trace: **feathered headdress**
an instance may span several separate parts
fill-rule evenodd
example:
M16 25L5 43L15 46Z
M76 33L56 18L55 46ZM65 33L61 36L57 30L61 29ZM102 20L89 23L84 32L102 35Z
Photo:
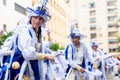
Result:
M46 6L46 5L48 1L49 0L43 0L42 3L41 7L39 3L38 3L34 5L34 6L30 8L29 6L27 9L28 15L29 17L34 16L39 16L44 17L42 18L46 21L45 22L51 19L51 16L49 15L49 11L47 7Z
M74 21L73 21L70 27L70 37L73 38L77 36L81 37L80 38L80 40L83 36L83 33L82 35L79 29L78 23Z

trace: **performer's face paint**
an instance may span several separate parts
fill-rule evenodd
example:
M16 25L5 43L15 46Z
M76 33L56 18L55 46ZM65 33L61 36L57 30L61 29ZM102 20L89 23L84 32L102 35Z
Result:
M78 36L74 36L76 37L72 38L72 42L76 45L80 44L79 43L80 37Z
M36 29L44 23L44 19L42 17L38 16L32 16L31 18L31 22L32 26Z

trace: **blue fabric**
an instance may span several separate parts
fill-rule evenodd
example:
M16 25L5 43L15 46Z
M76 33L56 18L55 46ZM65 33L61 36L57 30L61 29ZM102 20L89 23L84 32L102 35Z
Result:
M11 49L11 50L15 49L15 51L12 59L12 63L9 65L11 65L9 69L9 74L8 78L11 80L15 80L14 79L20 72L20 70L25 59L23 58L22 53L18 47L18 40L19 40L17 35L15 42L16 43L13 42ZM38 61L39 60L31 60L30 63L34 72L34 74L35 80L40 80L40 74L38 64L39 66ZM12 66L13 62L15 62L15 61L19 62L20 66L20 68L18 69L13 69ZM6 66L2 66L2 73L3 73L1 78L0 79L0 80L4 80L5 73L7 68ZM4 63L7 63L5 62L9 63L11 58L11 55L7 56L4 58ZM29 34L32 39L33 37L33 36L30 30L29 29ZM28 70L25 70L24 74L26 74L26 71Z
M19 48L14 46L14 44L13 42L11 49L12 51L15 47L15 51L13 57L12 62L10 65L11 65L9 69L8 70L10 71L9 76L11 76L7 78L10 78L10 80L14 80L14 79L19 73L21 68L22 62L23 64L24 59L22 55L22 53L19 49ZM12 69L12 63L14 62L16 61L20 63L20 68L15 70L16 69ZM3 63L9 63L11 58L11 55L4 57ZM1 80L4 80L5 73L7 69L7 66L3 65L2 68L3 74ZM18 35L16 38L15 45L18 46Z
M68 57L68 50L69 46L67 46L67 48L65 50L65 58L67 61Z
M85 61L85 57L83 57L83 61L81 66L83 67L81 68L86 68Z
M66 77L71 68L71 66L69 64L67 70L66 68L66 73L65 77Z
M88 62L88 66L89 66L88 70L91 71L92 71L93 65L91 62Z
M31 60L30 62L32 70L34 71L34 74L35 80L40 80L40 74L39 69L38 60Z
M74 58L74 54L76 50L75 51L76 48L70 44L70 45L67 46L65 50L65 59L68 60L68 53L69 55L68 50L71 45L72 51L72 61ZM85 61L85 53L84 53L82 65L80 65L84 68L86 68Z
M1 66L1 70L0 74L1 72L0 76L0 80L4 80L6 71L7 70L7 66L6 65L2 65L4 66ZM5 63L9 63L10 61L11 55L7 55L9 56L3 56L3 60L2 63L4 64ZM13 50L14 46L14 43L12 43L12 46L10 50Z
M80 33L71 33L70 35L73 40L75 37L80 37Z
M20 68L18 69L13 69L11 64L11 66L9 70L10 70L10 80L14 80L14 79L20 72L21 66L23 63L24 59L22 55L20 50L17 48L15 51L15 53L13 57L12 62L15 62L16 61L20 63Z
M68 45L65 50L65 59L68 60L68 50L70 46L72 47L72 61L73 59L74 56L73 55L75 51L75 49L74 51L72 46L73 45Z
M32 69L34 72L34 76L35 80L40 80L40 74L39 70L40 72L39 67L38 60L30 60L30 64ZM32 39L33 37L32 32L29 30L29 34ZM38 10L38 11L35 11L39 14L42 14L40 13L39 13L39 8L40 10L39 6L37 10Z
M7 55L9 56L3 56L3 65L5 63L9 63L10 61L11 55ZM12 43L12 46L10 50L13 50L14 47L14 43Z
M16 47L14 55L12 61L12 65L14 61L15 62L16 61L20 63L20 68L18 69L13 69L11 64L11 66L9 70L10 70L10 80L14 80L14 79L20 72L21 66L24 60L23 55L22 57L22 52L20 51L18 47L17 47ZM18 46L18 35L16 38L16 43L15 41L16 45L17 46Z
M33 37L33 36L30 30L29 29L29 34L31 37L32 39Z
M30 10L35 13L39 16L43 15L41 16L45 15L46 9L42 8L38 6L36 9L37 10L34 10L30 8L27 8Z

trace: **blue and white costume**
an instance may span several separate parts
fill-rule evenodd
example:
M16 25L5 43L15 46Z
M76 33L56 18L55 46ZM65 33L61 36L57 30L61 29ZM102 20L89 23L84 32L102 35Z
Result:
M80 70L81 68L86 69L87 61L87 59L92 60L90 56L89 55L88 50L85 44L80 40L80 42L79 40L80 46L78 49L72 41L70 44L68 44L65 50L65 57L68 62L69 65L66 71L67 75L66 73L66 79L69 80L80 80L80 77L84 75L80 72ZM79 36L80 38L81 39L83 36L80 32L78 28L75 29L74 26L75 28L76 23L73 23L71 26L71 33L70 37L73 38L71 37Z
M50 47L45 47L45 53L50 54L51 53L54 57L55 58L54 62L47 60L45 60L44 67L46 69L45 72L45 76L46 78L44 79L49 80L65 80L65 71L68 66L68 62L66 60L64 56L64 51L58 50L57 52L53 52L53 51L48 48Z
M64 55L63 56L63 52L59 51L58 51L54 54L55 58L55 62L50 62L50 64L54 77L55 80L65 80L65 71L68 66L67 60L66 62Z
M93 79L97 78L95 79L100 80L98 79L102 80L106 80L105 69L104 70L105 64L104 59L100 57L104 56L104 54L102 50L98 49L98 43L94 41L91 42L91 47L96 46L96 50L94 50L92 49L91 53L93 54L91 54L94 60L97 65L99 70L102 72L102 76L101 77L97 77L97 76L94 78ZM98 59L98 60L97 61L97 59Z
M6 64L4 69L4 65L3 63L2 72L5 68L6 69L5 72L6 70L5 74L2 75L1 80L21 80L23 79L23 75L24 75L29 72L30 78L30 80L44 80L44 79L42 64L43 61L42 61L44 58L44 54L41 53L43 48L42 47L41 35L38 37L40 37L40 41L38 41L37 37L32 25L30 23L31 17L34 16L39 16L43 17L43 18L45 22L48 21L50 16L48 11L45 5L46 5L46 4L48 0L43 0L42 6L40 8L39 4L34 6L33 8L28 8L28 9L29 16L28 23L20 25L18 26L22 28L21 29L17 31L16 30L15 36L12 37L15 39L9 39L12 41L7 41L12 44L8 45L6 49L11 49L12 52L10 56L7 56L7 58L4 63L8 62L7 63L7 66ZM20 66L18 69L14 69L12 66L14 62L18 62ZM38 42L39 44L39 48L40 48L38 52L37 50ZM43 26L44 28L44 25L40 26L42 27ZM4 48L7 46L3 47ZM25 70L28 69L30 70ZM7 42L6 44L8 44ZM28 68L27 66L28 64Z

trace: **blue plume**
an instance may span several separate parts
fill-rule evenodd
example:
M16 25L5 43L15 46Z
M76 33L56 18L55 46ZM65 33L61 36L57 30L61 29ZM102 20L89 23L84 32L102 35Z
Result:
M42 7L45 7L48 1L49 0L42 0Z

